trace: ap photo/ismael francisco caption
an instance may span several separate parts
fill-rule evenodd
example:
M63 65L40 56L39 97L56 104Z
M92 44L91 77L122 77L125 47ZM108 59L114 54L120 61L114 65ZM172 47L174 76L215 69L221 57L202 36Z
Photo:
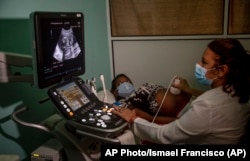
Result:
M132 161L136 161L140 160L147 161L158 160L156 161L185 160L183 161L190 160L194 161L197 160L210 160L214 159L223 160L233 160L231 161L240 160L249 160L249 147L244 146L228 145L109 145L105 144L107 145L102 145L101 150L101 161L118 161L119 159Z

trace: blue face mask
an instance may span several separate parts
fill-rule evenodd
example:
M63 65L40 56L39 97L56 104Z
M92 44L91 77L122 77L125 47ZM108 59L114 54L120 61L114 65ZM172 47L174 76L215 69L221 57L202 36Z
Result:
M117 88L119 96L124 97L124 98L128 96L135 90L133 85L131 83L127 82L124 82L120 84Z
M198 82L203 85L210 86L211 86L211 85L213 81L214 80L208 79L206 77L206 72L208 71L207 69L203 67L198 64L196 64L195 69L195 76Z

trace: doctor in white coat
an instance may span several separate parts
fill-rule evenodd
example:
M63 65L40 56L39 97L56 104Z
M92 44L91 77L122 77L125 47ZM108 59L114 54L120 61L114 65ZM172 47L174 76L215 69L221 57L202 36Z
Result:
M201 61L196 64L195 69L195 74L198 81L203 84L211 87L211 89L201 94L190 87L185 79L180 78L180 84L174 86L185 92L197 96L184 110L186 110L179 118L174 121L167 124L161 125L149 122L137 116L133 110L123 108L119 107L115 107L114 113L118 115L130 123L131 129L138 138L162 144L237 144L245 131L246 125L250 115L249 97L250 95L250 55L245 50L241 44L237 39L227 38L225 39L215 39L209 43L202 56Z

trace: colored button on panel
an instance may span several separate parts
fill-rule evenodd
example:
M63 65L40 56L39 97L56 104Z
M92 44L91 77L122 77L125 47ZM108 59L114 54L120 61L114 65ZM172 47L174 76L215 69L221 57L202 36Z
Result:
M73 116L75 114L72 112L67 113L71 116Z

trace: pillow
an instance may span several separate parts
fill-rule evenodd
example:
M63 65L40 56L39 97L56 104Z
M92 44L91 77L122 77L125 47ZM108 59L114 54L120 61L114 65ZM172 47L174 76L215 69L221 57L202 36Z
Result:
M104 102L112 104L115 102L116 102L114 95L108 90L106 90L106 94L107 100ZM100 101L104 101L104 97L105 95L103 89L101 92L100 90L97 94L97 98L98 97Z

